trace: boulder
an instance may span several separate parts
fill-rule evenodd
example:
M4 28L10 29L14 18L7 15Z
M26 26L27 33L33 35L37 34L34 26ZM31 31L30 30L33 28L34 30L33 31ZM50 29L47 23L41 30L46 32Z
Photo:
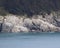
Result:
M2 32L12 32L13 24L6 22L7 23L3 23L2 30Z

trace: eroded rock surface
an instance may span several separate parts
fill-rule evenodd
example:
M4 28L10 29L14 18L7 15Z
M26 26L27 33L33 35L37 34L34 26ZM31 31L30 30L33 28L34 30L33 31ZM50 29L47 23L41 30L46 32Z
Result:
M25 17L20 17L19 15L19 17L15 15L10 15L4 16L0 16L0 32L52 32L50 31L56 32L60 32L60 17L53 16L52 14L50 15L45 15L44 19L43 16L39 15L37 15L37 18L31 17L33 18L26 18L28 17L23 18Z

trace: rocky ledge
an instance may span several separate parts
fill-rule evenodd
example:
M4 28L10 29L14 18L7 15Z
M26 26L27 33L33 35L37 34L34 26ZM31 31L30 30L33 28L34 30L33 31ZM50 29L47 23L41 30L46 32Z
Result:
M26 17L22 16L21 18L21 16L11 15L4 16L0 16L0 32L60 32L60 16L56 16L55 14L55 16L51 14L49 15L45 14L47 15L41 16L43 15L36 15L31 18Z

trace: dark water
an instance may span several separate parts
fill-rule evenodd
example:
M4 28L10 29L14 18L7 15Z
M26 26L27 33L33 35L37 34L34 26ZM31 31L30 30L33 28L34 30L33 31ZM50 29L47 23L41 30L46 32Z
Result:
M0 33L0 48L60 48L60 33Z

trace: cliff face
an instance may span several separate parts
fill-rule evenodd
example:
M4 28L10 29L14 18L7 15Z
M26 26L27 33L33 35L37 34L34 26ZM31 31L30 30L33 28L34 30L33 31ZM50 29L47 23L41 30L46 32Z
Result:
M33 18L28 18L24 16L20 17L22 16L10 15L4 16L0 16L0 32L52 32L50 31L56 32L60 32L60 16L55 16L57 15L54 16L53 14L47 15L47 14L43 16L42 15L38 15L31 17Z

